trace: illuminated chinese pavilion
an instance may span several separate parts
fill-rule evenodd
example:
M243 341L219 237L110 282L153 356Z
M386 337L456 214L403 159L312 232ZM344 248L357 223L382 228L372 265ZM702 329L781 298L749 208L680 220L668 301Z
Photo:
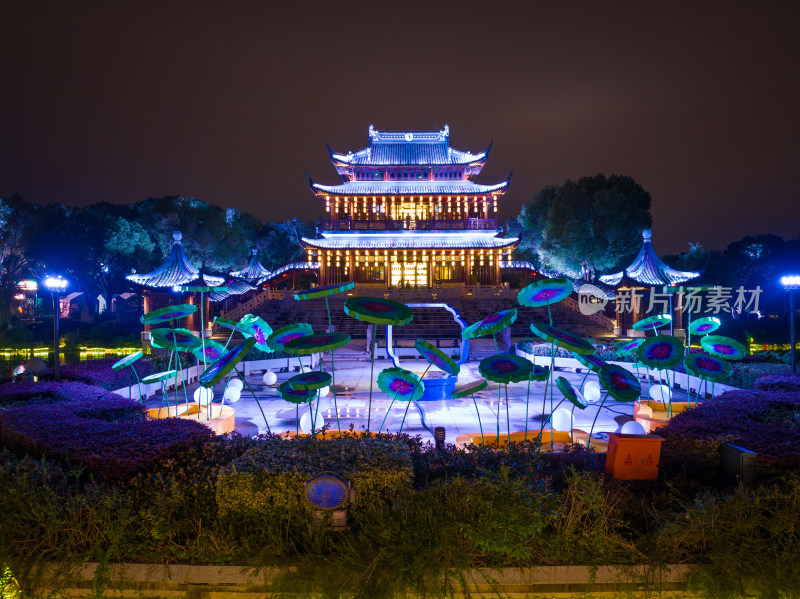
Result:
M474 181L486 162L490 148L477 154L453 149L449 143L449 127L433 132L378 132L370 125L368 147L345 154L329 151L332 162L343 181L337 185L323 185L309 180L311 188L324 206L325 214L320 239L301 239L309 259L319 263L319 285L326 285L351 280L360 284L392 289L476 284L499 285L501 263L509 259L519 239L498 237L497 214L498 202L507 190L509 180L493 185L482 185Z

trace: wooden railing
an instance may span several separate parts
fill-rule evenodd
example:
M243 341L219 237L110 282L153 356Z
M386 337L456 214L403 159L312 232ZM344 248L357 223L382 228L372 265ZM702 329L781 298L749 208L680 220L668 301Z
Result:
M379 230L497 230L497 219L486 219L468 218L466 219L439 219L417 220L390 219L374 220L353 220L347 219L322 221L324 231L353 230L368 231Z

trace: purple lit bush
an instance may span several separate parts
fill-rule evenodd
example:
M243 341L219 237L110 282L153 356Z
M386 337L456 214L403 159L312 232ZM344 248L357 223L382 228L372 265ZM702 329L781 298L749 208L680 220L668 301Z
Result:
M14 451L27 453L36 457L45 457L82 466L89 474L98 475L110 480L124 479L177 456L180 452L209 439L212 435L201 423L177 419L147 420L144 409L139 403L111 394L102 399L80 400L18 407L0 414L0 444Z
M117 371L112 370L111 366L118 361L120 357L97 359L62 366L61 373L63 379L87 383L93 385L99 386L111 391L136 384L136 379L130 367L123 368ZM139 360L133 364L140 378L147 376L155 371L148 360Z
M705 402L697 407L677 414L668 425L658 430L658 434L664 437L661 464L668 476L679 474L702 481L715 480L720 468L720 445L727 442L758 453L757 466L759 475L766 479L781 475L788 470L800 468L800 392L754 391L729 391Z
M754 389L759 391L770 392L779 392L800 393L800 375L791 373L789 374L769 375L756 380L754 384Z
M41 382L24 382L0 384L0 409L25 404L33 404L52 403L68 401L96 401L100 395L104 400L119 396L109 393L106 389L81 382L64 382L60 383L39 381Z

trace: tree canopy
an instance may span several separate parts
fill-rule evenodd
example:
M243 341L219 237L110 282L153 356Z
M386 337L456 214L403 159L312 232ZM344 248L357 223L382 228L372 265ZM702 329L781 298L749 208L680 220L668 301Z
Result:
M520 251L535 253L544 269L577 277L581 273L581 263L585 260L599 272L609 272L624 259L637 252L641 245L641 231L651 226L652 219L650 213L651 195L629 176L599 174L594 176L565 181L562 185L547 186L535 194L532 202L524 205L517 220L524 231L520 246Z

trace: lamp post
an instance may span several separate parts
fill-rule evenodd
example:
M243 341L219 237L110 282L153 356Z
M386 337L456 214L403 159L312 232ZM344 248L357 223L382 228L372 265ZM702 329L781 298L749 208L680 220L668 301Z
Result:
M790 359L792 372L796 372L795 345L795 324L794 320L795 312L795 291L800 288L800 276L796 275L790 275L781 277L781 283L785 290L789 292L790 308Z
M67 281L60 276L49 276L44 280L44 284L47 289L51 291L53 300L54 316L54 343L55 365L55 377L57 382L60 381L60 363L59 340L59 328L60 316L59 295L67 286Z

